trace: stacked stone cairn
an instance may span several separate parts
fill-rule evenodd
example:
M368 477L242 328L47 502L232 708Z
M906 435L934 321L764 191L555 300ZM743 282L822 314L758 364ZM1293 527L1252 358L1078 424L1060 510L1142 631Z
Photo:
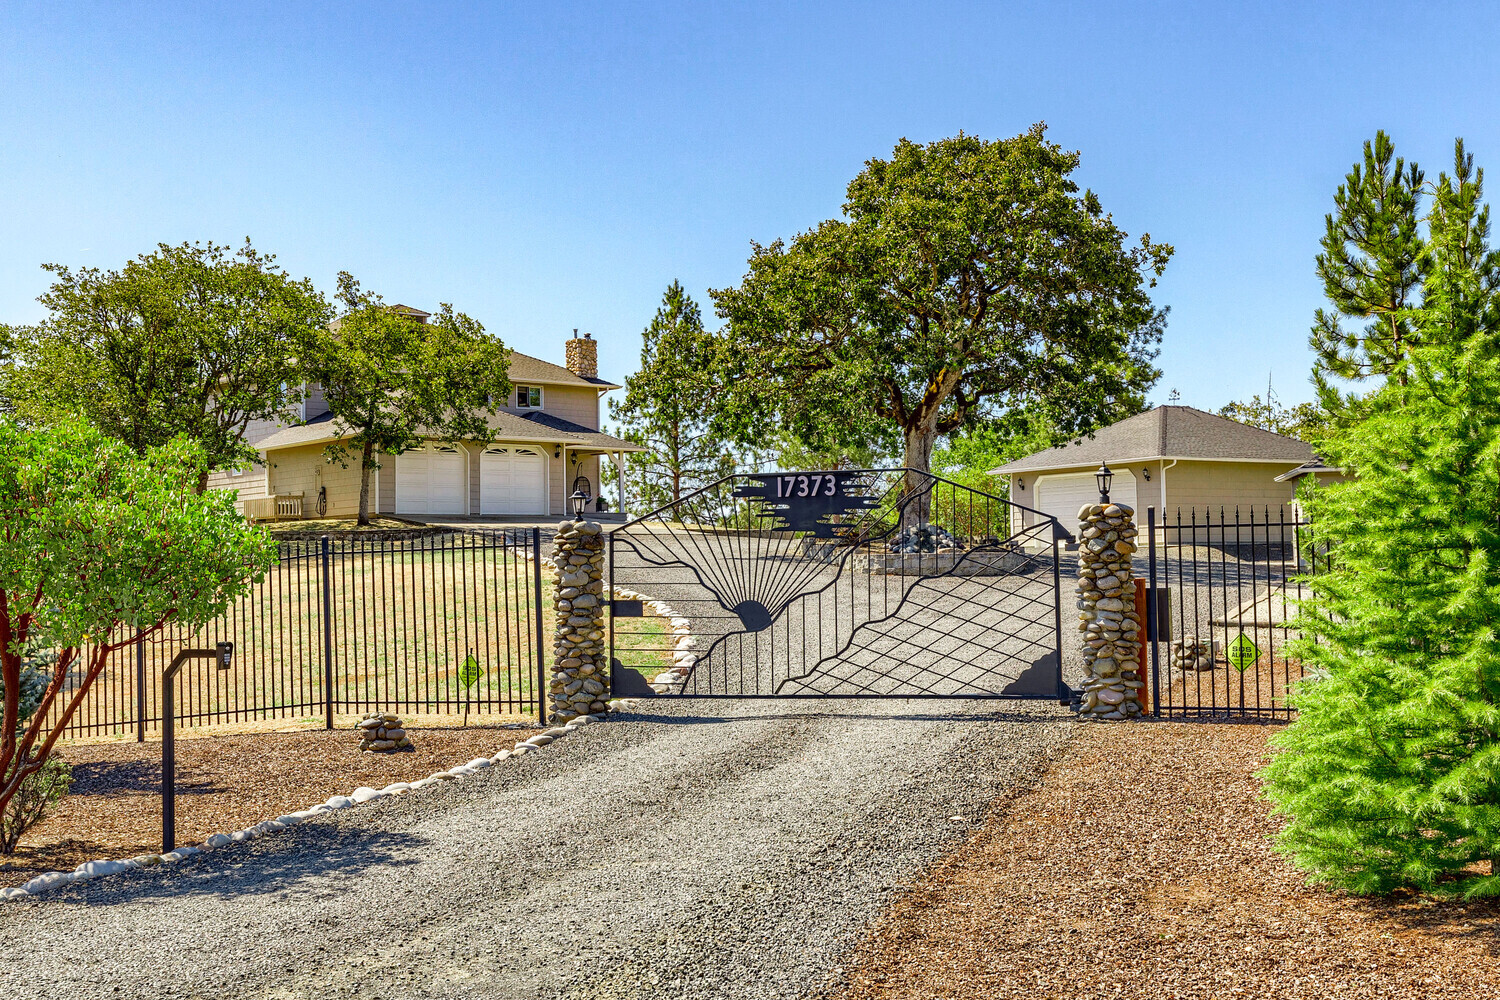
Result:
M356 726L356 731L360 734L361 740L358 749L362 752L390 752L409 748L413 745L407 736L403 723L399 716L393 714L367 713Z
M1079 630L1085 633L1083 656L1087 672L1079 715L1084 718L1115 720L1133 717L1141 713L1140 694L1143 684L1137 672L1138 643L1142 625L1136 609L1132 560L1137 532L1133 522L1133 508L1122 504L1091 504L1080 509L1079 577L1078 582Z
M1169 658L1172 667L1184 671L1207 671L1213 669L1216 651L1214 643L1210 640L1203 640L1196 636L1188 636L1171 644Z
M550 685L553 723L562 724L582 715L601 713L606 710L607 678L603 596L604 541L599 523L581 520L562 522L554 538L554 579L556 584L554 664Z

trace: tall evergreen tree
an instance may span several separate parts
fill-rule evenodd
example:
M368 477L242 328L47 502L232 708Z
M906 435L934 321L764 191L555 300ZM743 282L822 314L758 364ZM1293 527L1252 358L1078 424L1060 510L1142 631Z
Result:
M627 492L648 510L674 502L698 488L733 472L735 463L725 438L714 417L714 390L709 380L715 341L704 328L700 307L675 280L664 293L660 308L642 334L641 369L626 380L624 401L610 403L610 413L624 437L651 450L631 455L626 459Z
M1316 880L1366 894L1404 886L1471 897L1500 895L1500 493L1500 305L1496 293L1497 257L1488 246L1488 213L1477 201L1482 179L1459 144L1453 177L1441 176L1420 263L1424 274L1420 309L1403 309L1399 319L1412 336L1359 421L1334 430L1325 442L1330 460L1354 473L1345 483L1312 491L1305 499L1319 544L1334 545L1333 569L1311 580L1314 597L1298 620L1303 636L1292 650L1312 672L1296 694L1297 721L1272 741L1281 751L1265 771L1267 794L1288 821L1279 845Z
M1321 388L1328 385L1327 376L1354 381L1388 374L1402 363L1411 338L1406 312L1419 296L1420 276L1418 264L1422 249L1420 209L1424 176L1419 166L1394 156L1394 145L1385 131L1378 131L1373 142L1365 142L1363 164L1355 164L1334 196L1336 213L1325 216L1326 229L1316 267L1333 310L1317 310L1311 340L1317 356L1315 375ZM1366 320L1362 331L1345 330L1343 318Z

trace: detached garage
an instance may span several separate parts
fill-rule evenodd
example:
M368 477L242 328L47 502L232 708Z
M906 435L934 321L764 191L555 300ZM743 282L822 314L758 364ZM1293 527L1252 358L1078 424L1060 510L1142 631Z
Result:
M449 444L430 443L395 456L395 513L417 515L468 515L466 452L462 448Z
M485 449L480 456L480 513L484 515L533 514L548 510L548 472L546 456L540 448L520 445L497 445Z
M1007 477L1012 501L1055 517L1067 531L1077 533L1079 508L1099 500L1093 472L1106 463L1114 474L1110 499L1135 507L1143 524L1147 505L1157 507L1159 525L1174 525L1179 514L1185 524L1224 512L1255 510L1256 518L1291 516L1294 484L1288 481L1294 471L1306 469L1321 476L1337 474L1339 470L1306 465L1315 459L1310 446L1301 441L1186 406L1160 406L1096 431L1091 437L1024 457L988 472ZM1039 520L1033 512L1015 511L1013 530L1017 532Z

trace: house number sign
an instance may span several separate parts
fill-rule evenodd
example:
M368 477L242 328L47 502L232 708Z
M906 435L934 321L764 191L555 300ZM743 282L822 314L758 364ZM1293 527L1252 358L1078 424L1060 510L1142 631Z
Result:
M845 471L810 471L748 475L732 494L759 504L761 515L774 522L771 530L809 533L816 537L831 538L840 530L858 522L862 514L878 505L878 497L871 495L869 473Z

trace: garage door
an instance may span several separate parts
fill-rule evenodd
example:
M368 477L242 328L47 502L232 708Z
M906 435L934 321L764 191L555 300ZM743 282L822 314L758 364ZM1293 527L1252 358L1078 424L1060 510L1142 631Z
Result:
M481 514L518 514L545 515L547 511L547 471L545 454L537 448L497 446L485 450L481 458Z
M468 509L464 455L458 447L444 445L428 445L402 453L396 457L396 513L422 515L467 515Z
M1097 503L1099 496L1098 486L1092 472L1038 476L1035 486L1038 508L1055 517L1070 534L1076 535L1079 528L1078 512L1083 505ZM1136 507L1136 483L1132 473L1123 470L1115 473L1110 492L1111 500Z

